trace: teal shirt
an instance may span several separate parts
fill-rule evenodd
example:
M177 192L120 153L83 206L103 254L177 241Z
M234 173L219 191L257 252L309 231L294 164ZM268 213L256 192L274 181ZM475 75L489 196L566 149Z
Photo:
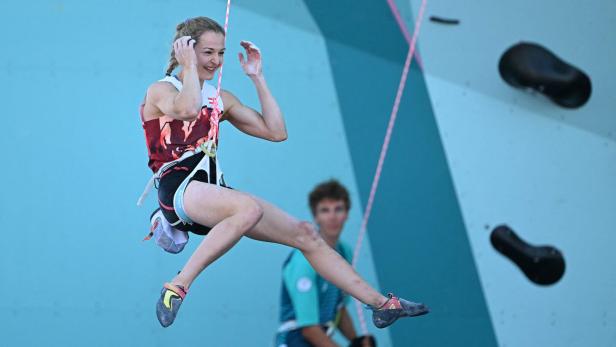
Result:
M283 267L283 276L280 319L282 324L291 321L296 321L292 329L315 325L322 325L336 320L339 309L348 302L348 296L332 284L324 279L317 273L299 250L293 250ZM348 245L340 241L335 248L350 264L352 260L352 250Z

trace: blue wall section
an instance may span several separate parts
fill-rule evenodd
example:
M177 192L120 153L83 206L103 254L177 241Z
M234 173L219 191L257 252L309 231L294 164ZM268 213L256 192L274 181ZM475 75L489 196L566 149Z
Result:
M616 216L616 144L613 139L616 132L613 67L616 56L615 26L616 6L613 1L591 1L582 5L576 1L519 1L506 2L465 2L449 1L429 2L427 14L460 19L460 26L448 26L425 22L420 43L424 60L427 85L450 167L477 266L499 344L503 346L615 346L616 342L613 289L616 284L615 257L614 252ZM579 109L569 110L558 107L545 98L515 90L501 80L497 69L498 59L505 49L521 40L539 42L563 58L587 72L593 81L593 94L588 103ZM563 252L567 265L564 278L553 286L541 287L533 284L508 260L504 258L491 247L488 237L493 226L506 222L529 242L536 244L553 244ZM413 9L417 9L421 1L413 0Z
M413 69L408 80L398 119L369 227L377 271L382 287L428 303L433 311L430 315L391 327L393 343L400 346L429 346L452 345L493 346L496 342L454 190L423 78L419 70ZM309 1L307 4L326 38L346 130L362 200L367 200L381 145L408 48L385 2L344 2L333 8L327 2ZM355 10L347 15L346 11L352 6Z

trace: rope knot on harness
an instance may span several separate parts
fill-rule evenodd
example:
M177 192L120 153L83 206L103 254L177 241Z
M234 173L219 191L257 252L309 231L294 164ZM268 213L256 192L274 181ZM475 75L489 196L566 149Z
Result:
M219 105L218 101L220 94L220 80L219 82L217 96L211 101L213 109L210 115L210 128L208 132L208 140L199 146L204 153L213 159L216 155L217 146L219 131L219 123L221 114ZM222 73L218 76L222 76Z

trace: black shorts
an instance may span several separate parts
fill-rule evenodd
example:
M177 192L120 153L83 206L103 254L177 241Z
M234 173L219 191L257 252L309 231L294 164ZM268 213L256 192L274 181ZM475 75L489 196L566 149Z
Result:
M180 219L176 213L173 202L175 193L181 184L199 163L205 154L201 152L178 162L163 172L158 182L158 194L159 204L162 212L167 221L172 224L177 223ZM216 170L216 161L210 157L210 171L209 173L204 170L198 170L188 182L191 182L195 180L200 182L207 183L216 182L217 173ZM206 235L211 229L211 227L206 226L195 223L191 224L185 224L181 222L174 226L177 229L201 235ZM223 181L219 186L228 188Z

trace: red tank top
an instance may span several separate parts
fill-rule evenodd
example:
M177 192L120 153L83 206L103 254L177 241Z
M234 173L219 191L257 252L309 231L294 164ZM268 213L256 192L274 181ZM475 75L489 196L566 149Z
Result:
M166 115L156 119L144 121L143 113L145 104L140 105L140 114L145 135L149 158L148 165L154 172L158 171L163 164L177 159L186 151L195 149L202 144L206 142L210 126L210 117L213 110L212 102L216 94L216 89L205 82L202 91L202 99L204 104L197 118L191 122L174 119ZM167 76L163 81L167 81L173 84L179 90L181 90L181 83L174 77ZM222 113L223 107L222 100L220 98L218 103Z

